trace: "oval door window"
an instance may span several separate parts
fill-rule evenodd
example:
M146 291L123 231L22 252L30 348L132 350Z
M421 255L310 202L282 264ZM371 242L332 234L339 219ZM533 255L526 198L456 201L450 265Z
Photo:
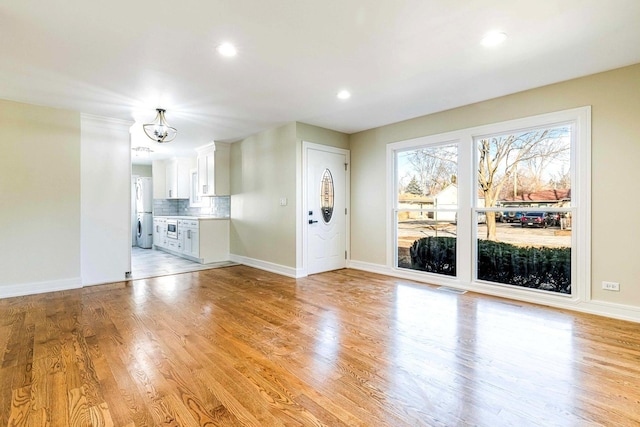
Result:
M322 175L321 182L321 189L320 193L321 197L321 209L322 215L324 222L328 224L332 217L334 206L334 188L333 179L329 169L325 169Z

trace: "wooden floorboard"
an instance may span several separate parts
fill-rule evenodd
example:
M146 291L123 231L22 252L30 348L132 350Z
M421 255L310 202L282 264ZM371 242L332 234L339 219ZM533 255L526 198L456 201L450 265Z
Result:
M296 280L243 266L223 268L74 290L0 300L0 426L539 426L640 426L640 328L638 324L469 293L462 295L440 291L429 285L353 270L341 270Z

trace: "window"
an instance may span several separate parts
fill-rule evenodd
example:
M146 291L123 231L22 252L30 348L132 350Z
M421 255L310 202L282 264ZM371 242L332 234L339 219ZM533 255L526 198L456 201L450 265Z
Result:
M571 295L571 159L573 124L560 124L498 134L492 134L474 138L476 153L477 196L474 207L475 215L484 219L476 230L477 261L475 265L476 279L496 283ZM505 223L504 217L511 219Z
M322 217L325 224L329 224L331 220L333 212L334 206L334 189L333 178L329 169L325 169L321 179L320 202Z
M456 276L456 222L458 205L457 176L457 143L424 146L396 152L396 181L395 218L397 234L396 267L418 270L451 276Z
M389 144L387 149L392 190L389 202L392 231L389 240L391 266L404 274L429 275L429 282L458 285L499 294L537 295L541 298L586 298L589 286L589 257L590 107L569 110Z

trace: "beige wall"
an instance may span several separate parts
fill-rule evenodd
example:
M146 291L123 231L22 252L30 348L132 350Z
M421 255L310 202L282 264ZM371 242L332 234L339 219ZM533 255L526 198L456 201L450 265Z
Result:
M632 218L640 209L640 201L634 191L640 181L640 169L636 164L640 156L640 97L636 94L640 83L640 64L406 121L347 136L340 133L300 123L291 123L252 136L231 145L231 188L232 198L231 253L246 257L293 268L300 262L296 257L296 208L300 174L300 141L305 140L351 150L351 256L353 260L382 265L386 263L386 144L411 138L587 105L592 105L592 291L594 299L640 307L640 265L635 259L640 223ZM9 225L0 235L0 287L43 282L64 282L68 285L80 279L80 113L0 100L0 139L3 150L0 159L0 220ZM599 289L602 280L621 282L621 292L606 292ZM280 206L279 199L287 197L287 206Z
M295 268L296 264L296 141L296 125L294 122L256 134L231 145L230 167L231 175L231 213L230 252L235 255L287 267ZM287 198L287 206L280 206L279 201L283 197Z
M339 132L299 122L296 125L297 137L299 141L305 141L334 147L344 149L349 149L349 135L344 133Z
M302 264L301 238L296 221L300 207L301 187L301 154L302 140L347 149L349 145L349 135L303 123L292 122L277 128L262 132L232 144L230 158L231 202L231 223L230 250L232 254L292 269L287 271L277 270L294 276ZM280 198L287 198L287 206L280 206Z
M80 283L80 113L0 100L0 144L2 148L0 158L0 223L5 225L0 236L0 286L30 284L44 282L64 282L66 286Z
M635 221L634 216L640 209L640 198L635 195L640 179L640 169L637 164L640 154L640 64L548 86L378 128L352 135L350 141L352 165L351 188L352 213L351 236L352 259L369 263L385 265L386 259L386 184L386 144L403 140L544 113L588 105L592 105L592 293L595 300L624 304L640 307L640 263L635 261L640 235L640 221ZM600 284L604 279L621 283L621 292L602 291Z
M141 177L152 177L152 166L150 165L139 165L133 164L131 167L131 175Z

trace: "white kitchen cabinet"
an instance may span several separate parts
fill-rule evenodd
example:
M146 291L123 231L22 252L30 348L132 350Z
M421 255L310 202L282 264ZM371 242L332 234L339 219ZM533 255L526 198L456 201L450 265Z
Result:
M215 154L216 146L214 142L196 149L197 153L198 189L199 196L216 196L215 179Z
M178 232L182 241L182 252L186 255L193 258L199 258L200 253L199 240L199 220L178 220Z
M166 218L160 218L154 217L153 224L154 225L153 230L153 242L154 246L159 247L167 247Z
M182 250L183 246L181 236L177 236L179 237L175 239L173 238L168 238L167 240L167 244L165 248L171 251L179 253L182 253Z
M153 199L165 199L167 191L166 190L166 162L163 160L154 160L152 163L153 191Z
M216 150L215 163L215 177L216 195L230 195L230 157L231 145L226 143L219 143Z
M202 264L225 261L229 260L229 219L169 216L154 218L154 243L157 248ZM166 222L167 218L177 219L177 238L168 237L166 231ZM160 225L157 229L161 236L156 238L156 225Z
M199 231L198 227L186 230L183 251L185 255L190 256L194 258L199 258Z
M229 220L223 219L199 218L201 219L190 219L180 220L178 226L179 239L182 244L182 254L191 259L196 260L201 263L207 263L225 261L229 260Z
M196 149L198 155L197 159L198 181L198 192L200 196L205 196L228 195L230 192L229 177L230 144L218 143L213 142Z
M193 168L190 172L190 201L189 203L190 207L205 207L210 206L210 199L203 198L200 194L198 188L199 185L198 180L198 173L197 168Z
M190 172L195 165L195 158L174 158L166 161L166 191L165 198L170 199L190 199L190 181L191 177Z
M204 263L216 262L229 260L229 219L200 219L199 224L199 258Z

